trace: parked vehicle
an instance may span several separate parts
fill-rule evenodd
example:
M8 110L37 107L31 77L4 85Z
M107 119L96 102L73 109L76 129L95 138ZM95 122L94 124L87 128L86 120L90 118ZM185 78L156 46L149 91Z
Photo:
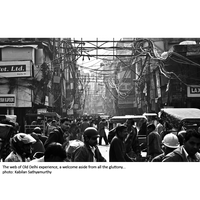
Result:
M138 130L139 130L140 126L141 125L139 125L141 121L147 120L147 118L143 115L127 115L123 116L113 116L110 120L111 123L113 123L113 127L115 127L119 124L125 123L127 119L133 119L135 122L135 124ZM144 145L142 144L146 144L146 135L138 135L138 139L141 147L142 146ZM144 157L146 156L146 152L142 152L142 156ZM145 149L145 146L144 147Z
M197 130L200 125L200 109L194 108L164 108L166 109L161 109L160 116L161 119L165 122L169 123L172 127L178 131L187 129L192 128L196 129Z

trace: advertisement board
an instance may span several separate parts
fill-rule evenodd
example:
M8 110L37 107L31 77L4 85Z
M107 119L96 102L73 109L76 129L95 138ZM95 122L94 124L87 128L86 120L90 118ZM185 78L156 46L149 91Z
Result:
M0 107L15 107L16 105L16 95L14 94L0 94Z
M32 76L32 65L31 61L0 61L0 77L28 77Z

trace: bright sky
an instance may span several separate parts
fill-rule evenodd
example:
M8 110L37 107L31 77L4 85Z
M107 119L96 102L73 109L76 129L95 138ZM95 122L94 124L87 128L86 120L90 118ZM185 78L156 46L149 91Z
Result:
M103 45L100 47L111 47L117 43L113 44L113 40L116 41L120 41L121 38L122 40L122 35L82 35L82 39L84 41L82 42L87 41L97 41L98 38L98 41L108 41L110 42L104 44L104 43L99 42L98 45L99 45ZM99 67L102 60L103 56L100 56L101 59L97 59L94 57L90 57L90 59L89 61L88 57L84 57L84 61L81 57L76 63L82 66L91 68L95 69ZM98 50L98 54L101 55L109 55L113 54L113 51L109 50ZM80 40L81 42L81 35L73 35L72 38L72 40ZM94 45L97 45L97 44L98 43L94 42L92 46L92 44L88 43L85 43L85 46L88 47L95 47ZM87 53L89 53L91 55L96 55L97 51L95 50ZM90 71L86 69L83 71L88 72Z

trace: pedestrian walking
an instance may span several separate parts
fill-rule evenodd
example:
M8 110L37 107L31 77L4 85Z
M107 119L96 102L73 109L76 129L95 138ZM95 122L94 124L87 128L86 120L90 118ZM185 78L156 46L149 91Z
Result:
M42 131L40 127L36 127L34 128L32 133L35 133L41 141L43 144L44 145L48 137L44 135L42 135Z
M110 145L109 152L109 161L112 162L123 162L132 161L132 159L126 154L126 150L125 139L126 138L128 133L127 132L127 127L124 125L118 125L116 128L116 134L112 140Z
M60 126L58 126L50 132L49 136L46 141L44 145L45 149L46 149L49 144L53 142L57 142L63 145L64 146L68 141L70 125L71 123L69 119L67 118L64 118L60 119Z
M149 159L150 162L154 157L155 157L162 153L161 142L161 138L157 131L156 133L155 127L156 128L154 124L149 124L147 127L147 155Z
M102 145L102 138L103 138L106 145L110 144L108 143L108 139L105 131L105 126L106 128L107 123L105 119L102 119L99 123L99 131L98 129L100 137L99 138L99 145Z
M179 147L180 145L178 138L174 133L171 133L167 134L164 138L162 142L163 146L163 153L157 156L152 159L152 162L162 162L162 160L164 160L167 154L170 153Z
M199 151L200 147L200 133L198 132L194 129L188 129L185 134L184 137L184 144L172 152L167 155L163 162L199 162L200 160L200 155Z
M15 135L11 138L11 148L12 150L10 154L6 157L5 162L29 162L31 160L31 156L32 152L31 145L37 141L31 136L31 135L23 133L19 133Z
M83 120L80 125L81 135L81 142L83 139L83 134L86 128L90 127L90 125L87 119L87 117L86 117L84 118L83 119Z
M90 127L86 128L83 134L84 140L84 145L79 146L75 151L72 160L74 162L106 162L106 160L102 155L98 147L97 146L97 139L99 136L97 129L93 127Z
M141 157L141 151L139 142L137 133L137 129L135 125L134 124L134 120L132 119L127 119L125 124L127 127L128 136L127 137L125 140L126 150L126 152L130 157L136 159L134 160L139 160Z

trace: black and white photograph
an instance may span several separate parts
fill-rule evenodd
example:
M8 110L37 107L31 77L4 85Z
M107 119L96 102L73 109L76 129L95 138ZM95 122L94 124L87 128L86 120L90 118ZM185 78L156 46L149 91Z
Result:
M165 162L170 161L179 162L200 162L200 157L200 82L199 78L200 72L200 38L121 38L117 40L90 40L67 38L1 38L0 84L1 128L1 162L8 162L131 162Z

